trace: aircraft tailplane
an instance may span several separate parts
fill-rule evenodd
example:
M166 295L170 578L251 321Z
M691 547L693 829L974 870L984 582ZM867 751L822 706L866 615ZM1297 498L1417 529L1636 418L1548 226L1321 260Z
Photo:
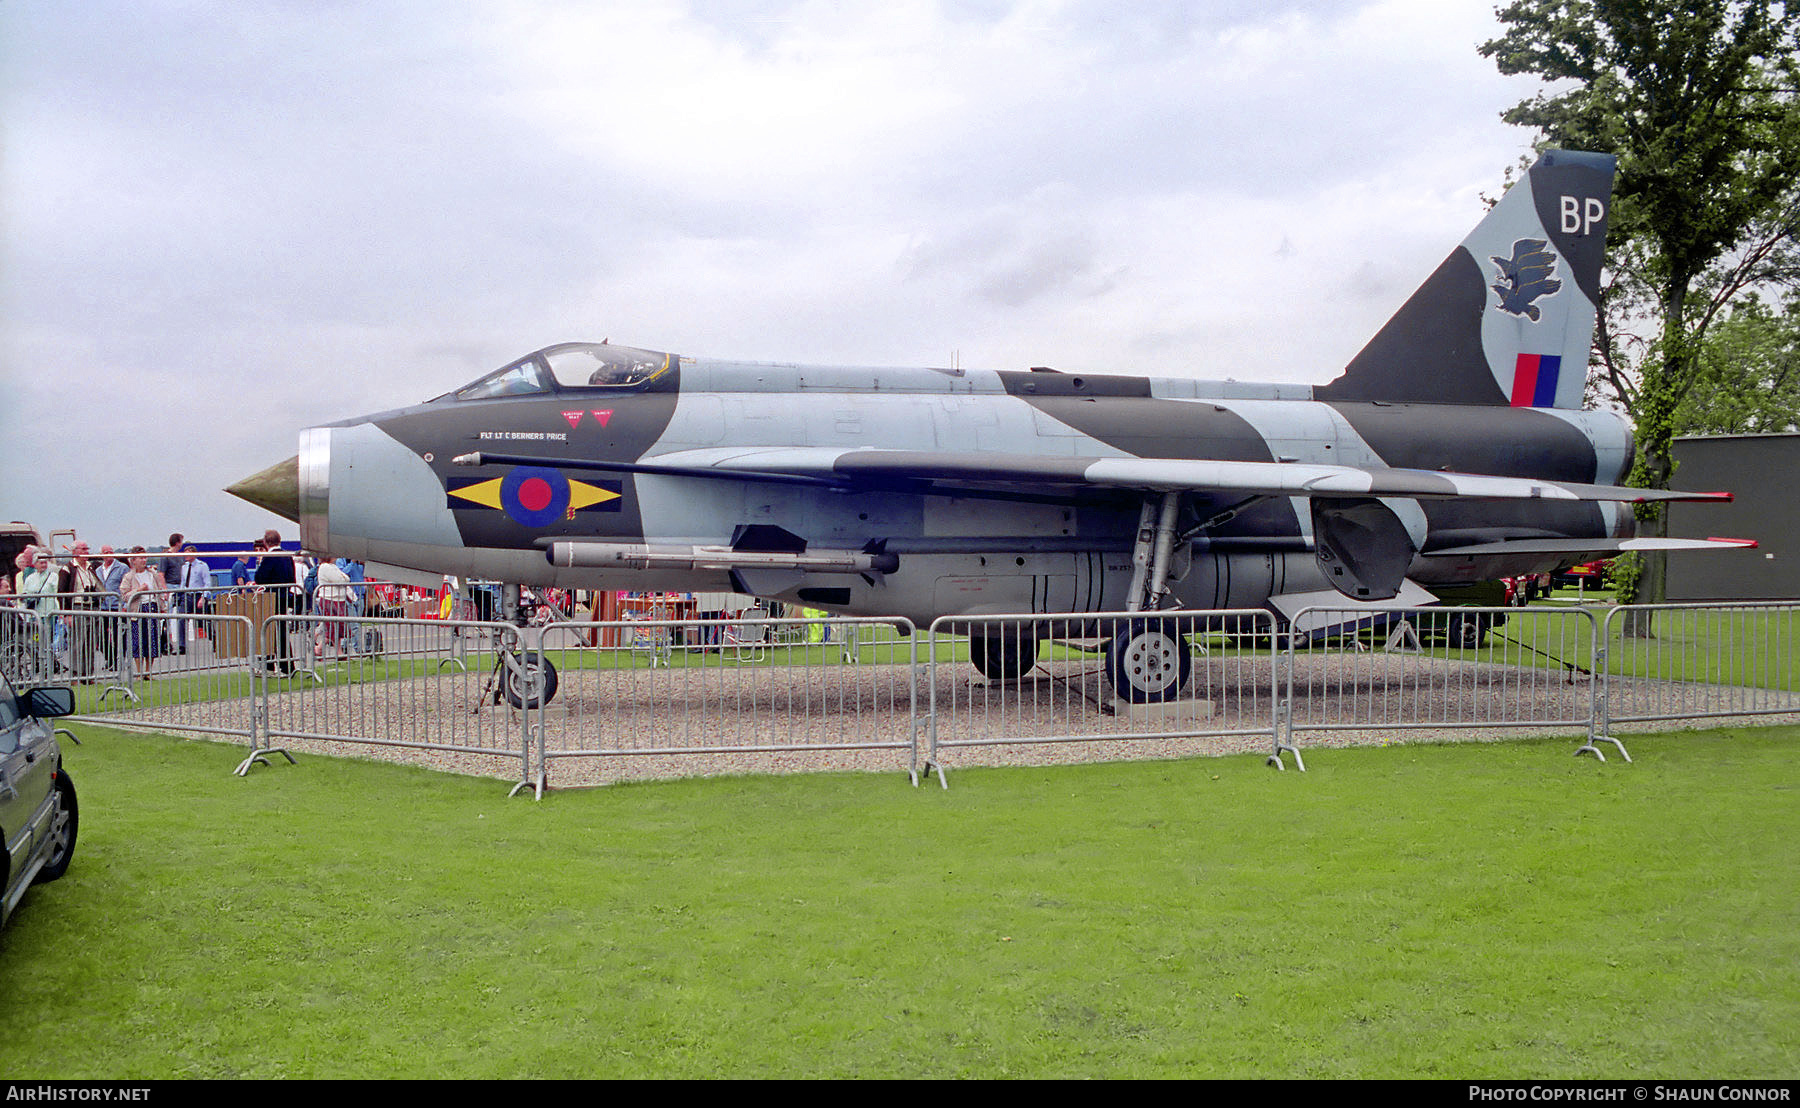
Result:
M1548 150L1332 382L1313 390L1318 400L1511 405L1517 407L1581 408L1592 340L1616 159L1613 155Z

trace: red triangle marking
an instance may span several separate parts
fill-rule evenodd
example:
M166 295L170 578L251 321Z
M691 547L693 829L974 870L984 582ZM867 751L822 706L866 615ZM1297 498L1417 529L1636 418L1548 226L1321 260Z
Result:
M594 414L603 428L607 426L613 413L610 408L605 410L594 410Z
M582 417L585 413L580 410L574 410L572 411L564 411L561 413L568 422L572 428L577 427Z

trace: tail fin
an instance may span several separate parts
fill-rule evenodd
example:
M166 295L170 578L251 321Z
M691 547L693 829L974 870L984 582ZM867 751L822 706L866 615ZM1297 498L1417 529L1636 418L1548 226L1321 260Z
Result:
M1616 157L1604 154L1548 150L1350 363L1339 378L1314 390L1317 400L1446 403L1581 408L1591 346Z

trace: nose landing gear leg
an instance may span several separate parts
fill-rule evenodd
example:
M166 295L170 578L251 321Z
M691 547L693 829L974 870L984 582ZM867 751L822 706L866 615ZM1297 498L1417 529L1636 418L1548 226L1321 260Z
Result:
M541 708L553 699L558 687L558 673L542 650L542 627L532 624L521 603L519 585L509 584L501 586L503 618L517 627L523 646L516 649L510 645L502 645L497 652L495 668L489 686L492 702L498 704L502 697L515 708L526 710Z

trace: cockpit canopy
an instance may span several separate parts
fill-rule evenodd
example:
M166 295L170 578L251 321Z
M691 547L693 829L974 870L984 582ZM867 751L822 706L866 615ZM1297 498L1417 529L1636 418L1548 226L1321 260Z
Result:
M545 348L484 376L451 394L460 401L520 395L545 394L573 389L640 390L669 372L679 361L678 356L605 343L566 343Z

